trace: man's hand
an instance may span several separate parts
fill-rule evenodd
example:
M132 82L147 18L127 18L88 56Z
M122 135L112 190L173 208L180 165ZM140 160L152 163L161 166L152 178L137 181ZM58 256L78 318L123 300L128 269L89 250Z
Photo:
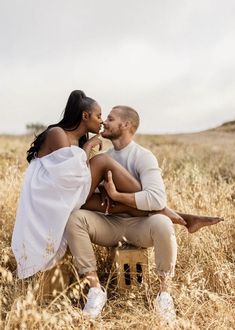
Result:
M113 181L112 176L112 172L109 170L107 174L107 180L104 181L104 187L107 192L107 193L111 199L115 201L118 195L118 193L116 189L116 187Z
M114 207L115 205L114 203L107 193L107 192L103 185L99 185L98 188L100 192L101 206L105 206L106 207L105 210L105 215L108 215L110 210L110 207Z
M114 183L112 177L112 172L110 171L108 171L107 175L107 179L104 183L104 186L109 196L113 201L118 202L125 205L135 209L137 208L135 200L135 193L125 193L117 191Z

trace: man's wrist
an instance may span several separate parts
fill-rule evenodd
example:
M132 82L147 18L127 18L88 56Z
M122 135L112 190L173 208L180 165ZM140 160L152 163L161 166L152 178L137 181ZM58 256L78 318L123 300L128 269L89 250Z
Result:
M137 208L135 200L134 193L125 193L119 192L117 191L112 198L115 201L123 204L133 208Z
M120 202L122 202L122 193L121 193L117 191L114 193L113 193L111 197L113 201Z

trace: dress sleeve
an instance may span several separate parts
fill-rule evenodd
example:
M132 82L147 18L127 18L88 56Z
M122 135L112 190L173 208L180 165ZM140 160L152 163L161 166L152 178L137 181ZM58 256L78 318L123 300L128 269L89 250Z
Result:
M45 157L39 158L44 168L45 172L45 178L52 180L55 185L62 187L66 189L72 189L86 183L90 181L90 170L87 164L87 157L84 151L77 147L72 146L59 149Z

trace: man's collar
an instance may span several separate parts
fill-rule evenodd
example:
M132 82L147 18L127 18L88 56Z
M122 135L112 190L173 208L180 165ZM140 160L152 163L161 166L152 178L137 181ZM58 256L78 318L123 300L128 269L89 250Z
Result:
M114 150L118 152L118 151L122 151L129 148L129 147L135 143L133 140L129 141L128 143L124 144L119 147L115 148L115 147L113 144Z

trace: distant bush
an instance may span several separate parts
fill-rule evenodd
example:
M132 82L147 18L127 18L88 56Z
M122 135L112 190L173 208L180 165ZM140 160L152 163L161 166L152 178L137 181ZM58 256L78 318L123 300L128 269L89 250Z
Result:
M44 124L40 123L36 123L38 122L34 123L30 123L26 124L26 128L29 133L32 134L37 134L46 129L46 126Z

